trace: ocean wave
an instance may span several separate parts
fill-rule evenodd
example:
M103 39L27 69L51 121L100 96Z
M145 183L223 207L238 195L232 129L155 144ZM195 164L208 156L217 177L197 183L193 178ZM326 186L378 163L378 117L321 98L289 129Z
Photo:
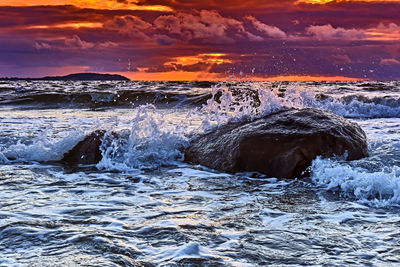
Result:
M10 82L0 86L0 91L4 91L0 99L0 105L27 108L86 108L93 109L105 107L116 107L129 108L143 104L166 105L170 107L185 105L199 105L204 104L209 95L206 90L216 83L210 82L132 82L128 83L108 82L75 82L67 81L65 82Z
M166 106L174 107L192 105L200 105L205 103L210 96L209 94L201 94L189 95L176 93L129 90L130 91L112 92L94 92L84 93L80 92L72 93L42 93L18 95L10 95L6 97L0 98L0 105L17 106L28 106L32 108L88 108L92 109L106 107L112 107L131 108L135 106L146 104L153 104L159 106Z
M379 118L400 117L400 92L399 85L393 82L381 83L339 83L282 83L260 82L223 82L217 83L181 82L152 82L108 83L104 84L96 82L65 82L50 84L32 83L16 84L12 87L12 83L0 88L8 92L0 96L0 106L12 106L16 108L86 108L95 110L101 108L130 108L142 105L149 104L164 108L194 107L193 108L203 107L203 110L234 117L251 116L272 112L285 107L293 107L297 108L312 107L323 109L349 118Z
M361 95L353 95L344 97L321 101L316 107L327 110L338 115L350 118L400 118L400 98L388 97L389 96L368 98L368 97Z

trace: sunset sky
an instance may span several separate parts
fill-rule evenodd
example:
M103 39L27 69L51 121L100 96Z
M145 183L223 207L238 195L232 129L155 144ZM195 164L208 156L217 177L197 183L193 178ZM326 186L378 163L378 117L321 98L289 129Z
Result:
M400 0L373 1L349 0L336 1L326 0L205 0L201 1L187 0L35 0L0 0L0 77L35 77L83 72L119 73L132 79L147 80L213 80L231 77L251 79L294 80L322 80L343 79L400 80Z

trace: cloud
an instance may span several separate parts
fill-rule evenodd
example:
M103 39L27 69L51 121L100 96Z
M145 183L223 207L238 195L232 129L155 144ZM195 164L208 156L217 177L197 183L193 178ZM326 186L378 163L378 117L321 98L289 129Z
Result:
M374 27L370 27L362 29L347 29L340 27L335 28L330 24L318 26L313 25L309 26L305 29L307 34L319 40L333 40L337 39L344 40L362 40L385 41L400 40L400 27L395 23L390 23L386 24L380 23Z
M235 42L233 35L237 33L244 33L245 30L241 21L231 18L221 16L217 11L202 10L193 14L180 12L173 15L167 15L161 16L154 20L154 24L155 28L161 31L164 31L168 34L179 36L181 38L188 41L196 39L208 43L231 43Z
M241 10L241 11L250 9L254 10L263 9L267 9L273 7L277 7L282 8L290 4L293 4L295 0L267 0L269 1L261 0L249 0L245 1L241 0L221 0L217 1L213 0L205 0L201 1L193 0L140 0L136 1L138 5L163 5L172 7L174 9L187 9L185 10L194 9L208 9L231 10Z
M125 35L127 35L139 39L148 41L152 38L145 32L150 32L153 26L152 24L136 16L130 15L124 16L118 16L114 17L111 21L109 21L104 24L104 28L109 30L113 30Z
M330 40L334 39L353 40L358 40L365 39L367 35L366 34L364 30L352 29L345 29L340 27L336 28L335 28L330 24L318 26L313 25L306 28L306 33L314 37L319 40Z
M332 3L333 2L335 4L343 2L347 3L348 2L362 2L366 3L367 2L375 2L380 3L387 2L391 3L392 2L398 2L398 0L297 0L295 4L302 3L315 4L319 4L323 5Z
M146 30L152 27L152 24L151 24L136 16L128 15L127 16L119 17L115 17L111 26L113 26L121 31L126 31L132 28L138 29L141 30Z
M34 45L33 45L35 49L39 51L42 50L65 51L66 50L85 50L93 48L104 49L108 49L117 47L118 45L117 43L109 41L101 42L88 42L81 39L82 38L75 34L69 38L65 38L63 41L61 40L45 41L47 42L41 40L35 41Z
M390 59L381 59L380 64L381 65L385 66L396 65L400 64L400 61L396 59L392 58L388 58Z
M170 34L173 34L182 35L181 20L175 15L161 15L154 20L154 25L156 29L163 30Z
M117 43L109 41L105 41L107 42L102 42L95 44L100 48L110 48L117 47L118 45Z
M332 55L332 59L334 64L348 64L352 63L352 62L348 55L342 55L338 54L336 55Z
M152 21L146 21L136 16L126 15L128 16L117 16L111 21L106 22L103 26L107 29L117 31L122 34L129 35L136 38L148 41L153 40L161 45L166 45L175 43L178 39L182 42L198 42L212 44L228 44L237 42L239 40L244 40L248 38L252 41L261 41L261 37L246 32L243 22L237 19L223 16L218 12L214 10L202 10L189 13L179 12L175 14L158 16Z
M96 45L95 44L81 40L79 36L77 35L73 35L72 38L69 38L65 40L65 46L70 48L87 49L92 48Z
M254 42L260 42L266 40L263 37L253 34L249 32L246 32L247 38L248 36L249 41Z
M47 43L38 41L36 43L35 41L34 47L38 50L42 50L51 49L51 45Z
M286 38L287 36L287 34L283 31L277 27L268 25L261 22L254 17L252 16L248 16L244 18L251 22L255 29L260 32L264 33L264 35L269 37L276 38Z
M87 0L26 0L22 1L16 0L2 0L2 5L7 6L52 6L67 5L71 5L82 8L98 9L111 10L147 10L154 11L169 12L174 11L169 6L163 5L138 5L135 3L139 1L117 0L103 0L99 1Z
M389 33L396 33L400 32L400 26L395 23L390 23L386 25L382 23L381 23L377 26L376 30L377 28L380 32Z
M177 40L169 37L170 36L164 35L155 35L154 37L157 43L158 44L162 46L167 46L172 44L176 42L177 42Z
M400 40L400 25L399 27L396 23L392 23L386 24L380 23L377 27L368 29L367 32L369 36L369 39L374 40L383 40L381 41L390 40Z

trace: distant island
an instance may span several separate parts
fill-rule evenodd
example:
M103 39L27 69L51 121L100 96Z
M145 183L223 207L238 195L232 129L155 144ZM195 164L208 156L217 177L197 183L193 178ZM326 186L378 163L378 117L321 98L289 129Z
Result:
M14 78L16 77L10 78L0 78L0 80L17 80L38 81L130 81L130 79L121 75L115 74L110 74L90 73L74 73L76 74L71 74L64 76L48 76L40 78Z

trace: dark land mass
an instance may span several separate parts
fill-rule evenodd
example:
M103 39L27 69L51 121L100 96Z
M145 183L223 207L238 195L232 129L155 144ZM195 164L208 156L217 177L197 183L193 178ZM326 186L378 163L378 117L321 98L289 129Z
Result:
M6 77L4 78L0 78L0 80L13 80L15 81L19 80L34 81L129 81L131 80L121 75L115 74L111 74L89 73L77 73L75 74L71 74L64 76L48 76L40 78L14 78L16 77L10 78Z

